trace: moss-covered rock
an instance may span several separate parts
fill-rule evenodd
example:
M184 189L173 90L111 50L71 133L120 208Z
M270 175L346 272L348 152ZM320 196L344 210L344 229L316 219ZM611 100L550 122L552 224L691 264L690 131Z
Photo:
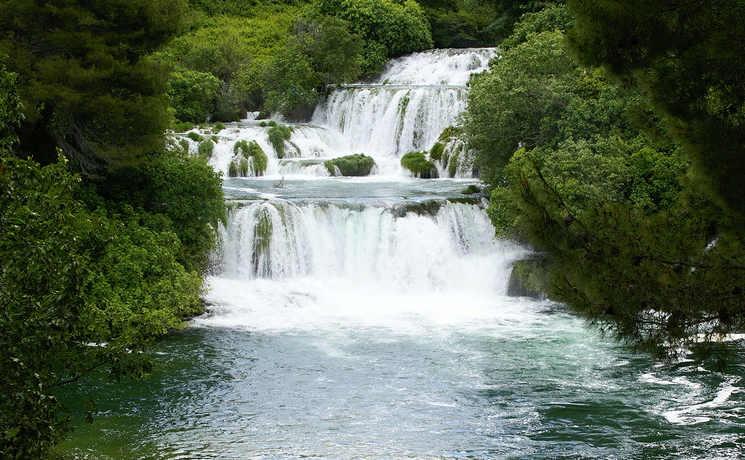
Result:
M272 127L270 121L270 127L268 131L268 137L279 159L283 158L285 153L285 142L290 140L292 132L292 128L288 126L275 124Z
M257 176L263 175L266 170L268 162L268 158L261 147L259 146L257 142L253 141L248 145L249 154L253 159L252 165L254 174Z
M198 144L198 155L205 159L209 159L212 157L215 143L210 139L206 139Z
M188 133L187 132L187 137L194 141L195 142L201 142L203 139L203 137L199 134L196 132L192 131Z
M435 164L427 158L425 152L410 152L401 157L401 165L413 173L417 177L424 179L438 178L438 173Z
M259 144L255 141L248 142L245 140L240 140L234 144L233 151L235 156L231 162L228 173L230 177L234 177L239 176L244 177L248 176L249 170L254 177L263 175L266 170L268 162L268 158Z
M368 176L375 164L374 159L363 154L354 154L329 160L324 163L331 176L335 176L337 172L344 176Z
M431 149L429 153L430 153L430 158L433 160L438 161L442 160L442 158L445 146L443 143L438 142L434 144L434 145Z
M549 288L549 283L544 259L540 258L519 260L514 262L507 289L507 295L517 297L529 297L539 299L546 299Z

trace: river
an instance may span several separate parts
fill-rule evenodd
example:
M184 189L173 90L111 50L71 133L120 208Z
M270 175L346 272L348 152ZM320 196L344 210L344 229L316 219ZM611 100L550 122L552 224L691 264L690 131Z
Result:
M464 108L467 75L484 69L495 50L444 50L417 54L394 61L377 83L338 88L318 107L311 123L295 126L285 158L277 157L260 122L249 120L229 125L219 136L211 164L227 174L237 140L254 140L270 155L265 176L226 178L224 185L230 208L228 223L220 228L221 245L215 256L216 272L206 280L207 313L158 343L153 352L158 366L151 377L139 383L90 382L75 388L80 395L96 395L100 412L93 426L81 425L60 450L85 459L454 459L745 459L745 396L741 365L718 371L686 359L666 366L605 339L558 303L505 295L512 262L528 253L525 247L494 239L483 199L460 193L469 185L478 184L465 158L452 178L439 164L440 179L416 179L401 169L398 158L407 151L428 149ZM359 178L330 177L321 160L359 152L376 158L372 176Z

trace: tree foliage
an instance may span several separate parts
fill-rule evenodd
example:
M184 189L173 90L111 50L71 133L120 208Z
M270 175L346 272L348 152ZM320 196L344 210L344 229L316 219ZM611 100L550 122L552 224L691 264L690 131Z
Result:
M722 203L740 215L745 214L745 140L745 88L741 83L745 68L741 50L745 35L745 3L738 1L681 2L673 0L650 2L635 0L605 0L599 1L571 0L567 3L577 18L577 26L569 35L572 45L584 62L594 65L602 65L625 81L643 89L653 108L666 119L671 133L684 147L701 171L711 179L708 183Z
M165 73L156 63L141 58L159 47L178 30L183 7L180 0L115 0L104 2L89 2L9 0L0 9L0 27L4 32L0 42L0 52L8 55L8 68L18 74L19 91L25 118L18 132L21 142L18 146L23 152L47 163L56 161L55 147L61 147L72 163L81 170L94 171L105 165L127 163L161 147L167 119L164 91Z
M555 10L528 15L515 28L515 34L505 40L506 49L488 72L473 80L465 126L472 144L479 149L478 162L492 191L489 213L499 233L523 240L545 255L544 265L553 298L564 302L601 329L634 346L669 356L698 346L709 351L717 350L717 341L731 332L742 332L745 320L743 297L745 251L733 216L708 196L700 175L690 170L690 158L676 141L676 120L652 111L642 90L617 83L603 69L580 65L569 53L562 35L568 21L565 12Z
M88 194L79 177L67 172L64 157L57 163L42 168L30 160L17 160L3 153L0 180L0 261L0 343L4 350L0 362L3 378L0 382L0 452L4 458L38 458L60 440L70 425L65 408L54 395L59 387L80 378L94 369L106 368L113 378L142 377L152 365L141 353L150 339L180 325L182 317L198 313L201 278L196 272L187 270L177 261L183 248L169 221L163 215L149 214L125 204L114 210L98 207L92 210L76 197Z

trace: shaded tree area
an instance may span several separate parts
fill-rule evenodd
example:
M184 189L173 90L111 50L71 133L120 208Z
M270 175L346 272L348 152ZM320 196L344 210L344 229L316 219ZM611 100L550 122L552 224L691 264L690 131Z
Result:
M202 282L218 223L225 215L220 177L202 160L166 149L165 129L169 120L164 69L146 56L163 45L179 29L183 4L169 0L86 2L12 0L4 2L0 14L3 31L0 60L0 345L4 351L0 357L0 457L14 459L53 457L53 448L71 428L70 412L57 397L60 388L93 372L104 372L114 379L144 377L153 365L144 352L154 339L182 326L184 318L200 313Z
M644 90L646 98L657 113L665 117L672 136L683 145L700 172L710 180L706 182L721 203L740 215L745 214L745 115L745 87L742 83L745 67L742 51L745 40L745 1L682 2L670 0L653 2L633 1L590 1L572 0L567 3L577 19L577 27L568 35L581 60L591 65L601 65L626 83Z
M168 122L164 95L165 71L142 57L159 47L179 29L183 6L179 0L124 0L101 2L36 2L29 0L5 1L0 11L0 27L4 32L0 44L0 53L7 55L7 64L18 76L18 86L24 118L17 132L21 142L17 148L46 164L56 161L55 148L59 146L75 167L85 171L95 171L103 167L139 161L148 151L160 148L163 131Z
M465 128L476 150L484 178L493 189L489 214L499 233L528 243L546 256L543 265L552 297L565 303L600 329L634 347L669 357L694 348L706 353L718 353L727 347L720 339L743 330L745 319L745 251L739 229L742 216L730 209L710 185L721 179L702 173L696 152L691 152L691 142L680 137L681 119L657 107L658 103L645 85L629 85L627 80L618 80L612 71L578 62L565 38L567 31L574 37L582 36L584 25L562 7L552 7L525 15L503 43L504 51L489 72L473 79ZM729 148L731 139L709 140L706 149ZM699 84L680 78L676 86L686 88Z

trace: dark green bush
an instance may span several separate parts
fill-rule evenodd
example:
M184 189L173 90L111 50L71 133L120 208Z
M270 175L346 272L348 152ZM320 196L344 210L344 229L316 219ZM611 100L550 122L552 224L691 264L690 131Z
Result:
M433 162L427 159L424 152L410 152L401 157L401 165L413 173L417 177L425 179L436 178L438 177L437 170Z
M354 154L329 160L324 163L327 169L332 176L336 175L337 171L344 176L368 176L375 164L374 159L363 154Z

